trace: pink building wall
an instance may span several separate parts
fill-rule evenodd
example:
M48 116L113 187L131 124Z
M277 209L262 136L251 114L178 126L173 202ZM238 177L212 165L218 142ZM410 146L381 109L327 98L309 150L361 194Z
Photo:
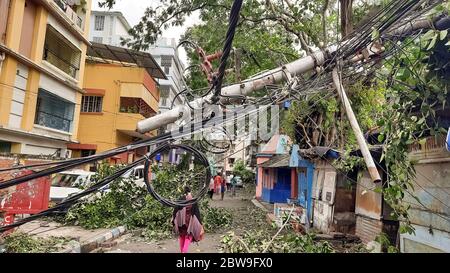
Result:
M262 185L264 172L263 174L263 168L259 167L257 167L258 176L257 174L258 179L256 189L256 198L260 198L262 195ZM269 157L257 157L257 165L261 164L269 160L271 158Z

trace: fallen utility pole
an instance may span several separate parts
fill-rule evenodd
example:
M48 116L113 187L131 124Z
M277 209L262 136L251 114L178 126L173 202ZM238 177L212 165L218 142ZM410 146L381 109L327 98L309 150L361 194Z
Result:
M280 83L285 81L289 81L293 77L301 75L313 70L324 65L327 60L337 51L338 47L335 44L322 51L315 52L309 55L285 65L266 72L239 83L222 88L220 102L223 104L230 104L234 101L232 98L245 97L254 92L262 89L267 85ZM189 103L190 107L187 105L179 105L171 110L138 122L136 130L141 133L145 133L156 129L162 126L182 120L188 120L191 114L191 108L198 109L202 109L207 102L211 103L214 94L210 94L206 96L199 98ZM438 16L433 19L420 19L398 26L386 35L406 36L417 30L437 29L438 30L448 29L450 25L448 16L440 17ZM373 42L361 53L355 52L355 56L348 61L352 62L356 62L369 58L374 55L378 55L385 50L378 42ZM380 177L363 137L362 141L358 141L361 151L365 150L365 160L373 181L381 181ZM356 127L359 128L355 118Z
M381 178L375 164L370 152L363 134L361 130L355 115L351 107L350 102L347 96L343 86L336 68L334 68L332 74L334 84L344 106L348 119L353 130L364 159L370 175L373 182L378 183L376 182L381 182Z
M333 45L324 50L316 52L285 65L266 72L246 80L240 83L224 87L221 92L222 96L221 101L222 104L229 104L233 102L230 98L246 96L256 91L260 90L269 84L274 84L289 80L293 77L303 74L323 65L337 49L337 45ZM397 26L384 35L397 37L411 35L414 31L431 29L442 30L450 28L450 16L437 16L432 19L428 19L420 18L411 22L407 22ZM156 129L168 124L173 123L182 118L184 119L190 114L191 110L187 105L179 105L171 110L138 122L136 130L141 133L145 133ZM356 53L354 57L349 60L351 62L357 62L383 52L385 48L381 47L379 43L376 42L369 45L365 51L366 54ZM189 103L192 108L197 109L202 108L204 103L211 101L212 95L208 95L197 99Z
M323 65L327 58L325 57L337 50L337 46L331 46L325 51L319 51L278 68L266 72L237 84L224 87L221 92L222 96L221 101L222 104L230 104L230 97L246 96L265 87L266 85L278 83L289 80L292 77L303 74L312 70L316 67ZM185 114L190 112L190 108L186 105L179 105L171 110L138 122L137 127L137 132L144 133L157 129L164 125L175 122L186 115ZM202 108L205 102L210 102L214 94L210 94L210 95L197 99L189 103L193 109L198 109Z

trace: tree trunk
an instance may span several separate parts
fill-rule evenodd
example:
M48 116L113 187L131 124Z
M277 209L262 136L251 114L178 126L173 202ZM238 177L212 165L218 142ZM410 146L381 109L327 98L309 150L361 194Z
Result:
M344 37L350 34L353 30L353 12L352 8L353 4L353 0L340 0L340 8L341 28L341 33L343 37Z
M323 40L323 47L324 49L327 45L328 44L327 39L327 27L326 23L327 11L329 7L329 0L325 0L322 11L322 22Z
M323 116L322 113L320 113L317 118L314 125L313 126L314 130L313 131L313 140L312 140L315 146L319 146L320 145L321 137L321 132L322 134L321 128L323 120Z
M334 146L335 141L338 137L337 136L337 132L336 123L333 123L332 126L328 141L327 146ZM336 114L335 116L335 121L337 122L339 120Z

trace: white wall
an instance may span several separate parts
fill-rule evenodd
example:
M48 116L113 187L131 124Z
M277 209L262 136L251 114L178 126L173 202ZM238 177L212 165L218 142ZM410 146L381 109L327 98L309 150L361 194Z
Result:
M21 150L19 151L21 154L42 155L51 155L55 153L58 149L61 150L62 157L63 155L64 157L66 149L66 145L64 141L58 141L50 139L44 139L41 137L36 137L32 135L23 135L15 133L3 132L2 131L1 136L1 140L17 143L22 143Z
M21 124L23 113L24 104L27 84L28 76L28 68L20 63L18 63L16 77L13 92L13 96L11 106L11 110L9 118L9 126L13 128L21 128Z
M128 31L127 29L117 17L116 16L115 25L115 35L124 36L130 36L128 35Z
M68 88L67 86L60 83L56 81L44 74L41 74L40 80L39 87L45 89L45 90L54 94L71 102L76 103L76 92L78 91Z
M47 23L51 25L53 27L67 39L76 47L81 51L81 46L82 42L79 40L73 35L63 26L50 14L49 13Z
M400 246L401 252L406 253L429 252L443 252L450 253L450 234L447 232L443 232L438 230L434 230L431 234L428 228L423 226L413 225L415 229L415 234L400 234ZM408 240L414 241L413 243L406 241Z

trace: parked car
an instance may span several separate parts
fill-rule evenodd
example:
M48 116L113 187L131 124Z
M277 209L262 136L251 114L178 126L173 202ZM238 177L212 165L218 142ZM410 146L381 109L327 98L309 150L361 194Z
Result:
M235 177L236 181L236 187L238 187L242 188L244 186L243 183L243 182L240 176L237 176Z
M82 187L86 185L91 182L91 178L96 173L82 170L72 170L68 171L61 172L53 176L50 191L50 201L56 203L60 202L71 195L78 193L82 191Z
M135 183L139 186L145 186L144 177L144 167L145 166L141 165L130 170L121 176L125 178L129 178L133 179Z
M52 179L52 183L50 191L50 201L56 203L60 202L71 195L81 192L85 186L92 182L92 177L97 173L81 170L69 170L71 171L66 171L56 174ZM122 175L123 178L132 178L135 183L139 186L145 186L144 177L144 166L142 165L134 168ZM107 192L109 191L109 184L100 189L100 191Z

